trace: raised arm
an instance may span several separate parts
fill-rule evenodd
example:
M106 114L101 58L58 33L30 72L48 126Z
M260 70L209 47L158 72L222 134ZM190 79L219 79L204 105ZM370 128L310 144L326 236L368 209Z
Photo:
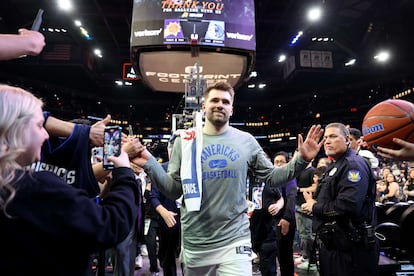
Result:
M109 115L107 115L103 120L99 121L91 126L89 138L91 143L96 146L103 146L104 136L104 130L107 124L109 124L111 120L111 116Z
M298 149L301 156L306 162L310 162L311 161L317 156L324 141L323 139L321 140L324 131L321 127L320 125L312 125L307 135L305 140L304 141L302 135L298 134Z
M43 49L45 45L45 39L43 35L38 32L25 29L20 29L18 34L0 34L0 60L6 60L18 58L27 55L35 56L39 54Z
M59 137L69 137L73 130L75 125L74 123L58 119L52 116L48 116L46 119L44 127L46 129L50 136Z

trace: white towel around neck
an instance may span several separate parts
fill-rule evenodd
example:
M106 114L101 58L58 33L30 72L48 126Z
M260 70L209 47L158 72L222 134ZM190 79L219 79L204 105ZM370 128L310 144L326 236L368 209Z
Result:
M182 151L181 168L180 172L183 191L184 204L187 211L199 211L201 206L202 192L202 173L201 162L202 140L203 135L202 128L202 114L196 111L195 118L196 127L186 130L180 130L181 143Z

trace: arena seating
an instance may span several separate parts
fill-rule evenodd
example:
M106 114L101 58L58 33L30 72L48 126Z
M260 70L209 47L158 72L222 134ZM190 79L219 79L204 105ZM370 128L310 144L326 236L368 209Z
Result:
M406 267L412 268L414 263L414 206L412 203L402 202L397 203L376 204L378 223L375 229L379 241L380 251L381 253L379 263L380 276L391 275L414 275L414 271L405 271Z
M410 204L406 202L399 202L394 204L387 209L385 213L385 220L389 222L393 222L398 224L400 220L400 218L404 211L409 207L410 207Z

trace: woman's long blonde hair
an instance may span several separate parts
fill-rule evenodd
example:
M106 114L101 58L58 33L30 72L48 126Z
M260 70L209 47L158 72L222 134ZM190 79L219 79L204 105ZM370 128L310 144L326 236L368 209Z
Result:
M26 146L29 142L30 138L26 130L30 121L33 117L35 112L38 108L43 106L43 102L32 94L20 88L7 85L0 84L0 209L9 217L6 211L6 207L14 197L16 192L16 171L26 169L16 161L19 156L24 153Z

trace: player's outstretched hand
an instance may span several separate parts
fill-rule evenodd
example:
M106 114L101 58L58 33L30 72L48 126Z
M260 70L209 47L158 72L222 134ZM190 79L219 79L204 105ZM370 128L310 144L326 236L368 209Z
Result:
M137 157L145 148L140 142L138 138L130 136L126 136L126 134L124 138L123 136L123 143L122 148L128 155L130 159L131 160Z
M304 160L308 162L312 161L317 155L320 150L321 146L323 145L324 139L321 140L324 131L321 127L321 125L312 125L307 135L305 140L303 142L303 138L301 134L298 135L298 148L299 152Z
M140 167L143 167L146 163L151 157L152 156L148 149L147 149L145 145L143 145L138 139L138 143L134 143L135 151L137 154L131 161L131 162Z

